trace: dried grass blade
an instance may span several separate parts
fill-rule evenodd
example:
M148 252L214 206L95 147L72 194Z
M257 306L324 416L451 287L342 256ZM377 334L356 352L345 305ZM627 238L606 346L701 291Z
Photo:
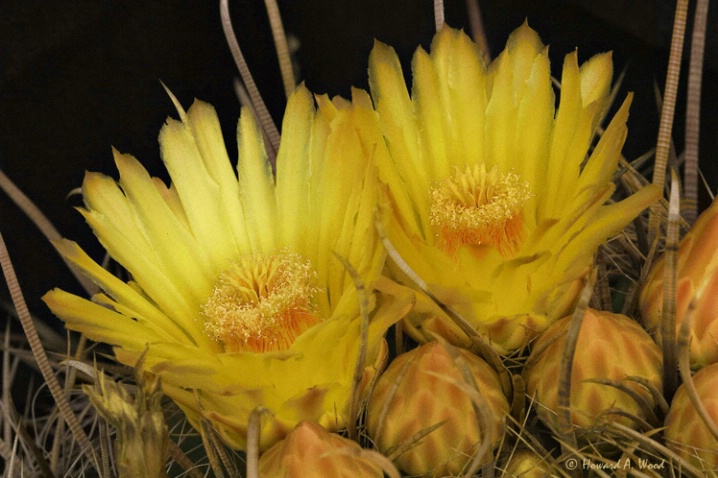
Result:
M665 88L656 149L656 156L654 165L653 184L663 189L666 179L666 174L671 144L671 137L679 79L689 0L677 0L673 30ZM657 214L657 207L654 203L650 208L649 217L649 242L652 242L659 232L659 220Z
M84 452L90 454L92 464L98 472L102 471L100 467L94 450L89 439L83 430L69 403L57 378L54 373L46 353L41 343L23 296L3 238L0 233L0 262L11 296L27 338L28 342L45 381L56 403L59 413L67 423L74 438Z
M698 214L698 186L699 154L700 110L702 84L703 62L705 49L707 21L709 0L697 0L694 16L688 75L685 139L684 192L684 216L689 224L694 224Z
M265 0L265 6L270 22L274 42L286 97L288 98L294 90L296 85L288 44L278 5L276 0Z

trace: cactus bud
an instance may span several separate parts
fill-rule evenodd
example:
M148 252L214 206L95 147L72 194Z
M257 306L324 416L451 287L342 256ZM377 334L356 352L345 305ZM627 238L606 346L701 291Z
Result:
M677 285L676 324L678 329L692 300L697 298L691 330L690 360L692 369L698 369L712 363L718 362L718 201L714 201L712 205L701 214L689 232L680 242L677 261ZM660 345L660 336L659 332L663 305L663 293L665 262L665 256L661 256L654 264L650 271L640 296L640 306L644 324L649 331L656 332L656 338ZM702 290L700 296L696 297L698 290Z
M259 461L259 475L263 478L304 478L327 477L346 478L383 477L382 469L377 465L360 456L361 448L357 443L334 433L330 433L318 424L313 422L304 421L299 423L284 439L278 442L262 454Z
M688 394L684 383L677 391L665 420L665 435L668 446L685 458L700 467L713 468L718 467L718 442L698 413ZM698 397L714 424L718 424L718 363L707 366L700 370L693 378Z
M438 342L430 342L397 357L379 379L369 403L367 429L376 446L385 454L399 453L404 446L416 441L413 446L396 457L395 462L400 469L411 475L442 476L459 474L484 441L488 440L492 449L503 435L505 418L509 408L507 400L502 391L498 375L485 361L463 349L456 349L462 363L466 364L474 378L482 402L488 407L491 417L488 429L481 429L472 402L467 393L460 369L445 346ZM435 426L439 427L422 437L422 433ZM488 452L483 461L488 461Z
M622 384L641 396L649 404L653 404L652 394L638 383L625 379L632 376L642 377L659 389L662 383L661 366L661 351L646 332L634 321L623 315L591 309L587 309L581 326L573 362L570 399L572 424L582 427L592 427L604 410L617 409L645 420L646 415L641 407L631 395L610 385L590 382L586 380L607 380ZM571 318L570 315L554 323L536 341L524 375L528 394L534 397L539 404L537 411L543 422L553 430L557 430L558 390L562 355ZM626 417L617 417L616 421L629 426L636 424Z

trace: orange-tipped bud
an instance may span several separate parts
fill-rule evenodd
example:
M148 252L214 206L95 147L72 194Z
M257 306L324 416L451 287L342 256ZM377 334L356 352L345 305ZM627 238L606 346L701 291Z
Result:
M503 435L505 418L509 408L507 400L502 391L498 375L485 361L463 349L456 349L461 359L456 362L445 346L438 342L430 342L397 357L378 381L368 406L367 429L379 450L389 455L397 452L395 463L402 470L411 475L439 476L458 475L485 441L490 444L483 461L489 461L494 447ZM474 408L476 402L488 407L489 423L486 429L481 429ZM457 362L465 365L474 377L476 388L465 382ZM422 438L421 433L438 426ZM477 392L473 403L470 390ZM400 454L402 447L408 449Z
M712 205L700 215L693 227L680 243L678 253L676 274L677 279L676 323L679 328L691 302L699 291L691 329L690 361L693 369L698 369L709 364L718 362L718 201L714 201ZM648 330L655 334L660 345L660 326L663 308L665 256L661 256L653 266L640 295L640 306L644 324Z
M304 421L300 423L289 433L287 437L274 445L261 455L259 462L259 475L263 478L305 478L327 477L346 478L383 477L382 469L376 464L361 456L361 448L357 443L333 433L327 431L317 423Z
M665 421L665 435L668 446L698 467L715 470L718 465L718 442L698 413L689 397L684 384L678 390L672 402L670 410ZM718 363L707 366L699 371L693 378L698 397L714 424L718 424L718 370Z
M642 397L649 405L654 403L650 392L627 377L641 377L660 390L662 385L661 366L661 351L648 334L634 321L623 315L602 311L587 309L581 326L573 362L570 399L572 424L584 427L590 427L596 424L599 417L609 409L617 409L645 420L646 413L631 395L611 385L592 382L588 380L608 380L625 386ZM570 316L556 322L536 341L524 375L528 394L538 402L538 415L547 426L556 430L561 362L571 317ZM628 426L636 425L631 419L615 416L609 417Z

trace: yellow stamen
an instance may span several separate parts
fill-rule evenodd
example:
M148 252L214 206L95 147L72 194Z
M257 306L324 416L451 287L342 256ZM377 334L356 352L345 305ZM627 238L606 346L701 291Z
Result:
M484 163L458 167L452 176L443 180L440 184L430 190L429 197L431 202L430 217L431 224L436 228L438 246L453 256L462 245L483 245L495 247L504 257L511 255L520 245L523 239L523 204L533 196L527 183L514 173L503 173L495 166L488 172Z
M311 298L320 289L312 285L317 277L309 261L296 254L282 252L269 256L245 256L218 277L210 297L202 307L200 314L205 324L205 329L209 335L222 343L227 351L249 351L260 352L286 350L292 345L297 336L322 320L312 311Z

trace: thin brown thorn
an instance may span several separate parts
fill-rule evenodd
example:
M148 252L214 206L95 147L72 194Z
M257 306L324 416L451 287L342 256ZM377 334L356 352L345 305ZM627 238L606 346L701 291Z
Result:
M265 6L270 22L273 37L286 97L288 98L294 90L296 86L296 82L293 69L288 45L278 5L276 0L265 0Z
M674 25L665 87L656 150L656 154L653 178L653 183L663 190L666 179L666 174L671 145L671 138L680 73L680 69L685 32L688 6L688 0L678 0L676 7ZM651 243L658 233L660 224L657 205L652 205L650 209L648 229L649 233L648 238Z
M699 157L700 107L700 101L702 85L703 62L705 49L707 19L709 0L697 0L694 18L688 77L687 102L685 134L684 199L683 209L685 218L689 224L694 224L698 214L698 181Z
M220 12L223 30L229 47L243 82L246 86L252 103L257 114L257 118L262 128L266 133L270 141L269 145L275 152L279 149L280 136L279 132L271 117L258 89L243 55L238 42L232 25L229 11L228 0L220 0Z
M434 9L435 27L437 32L441 30L445 22L444 4L443 0L434 0L433 5L434 5Z
M491 61L491 53L487 38L483 20L478 0L465 0L468 17L473 40L478 46L486 62Z

